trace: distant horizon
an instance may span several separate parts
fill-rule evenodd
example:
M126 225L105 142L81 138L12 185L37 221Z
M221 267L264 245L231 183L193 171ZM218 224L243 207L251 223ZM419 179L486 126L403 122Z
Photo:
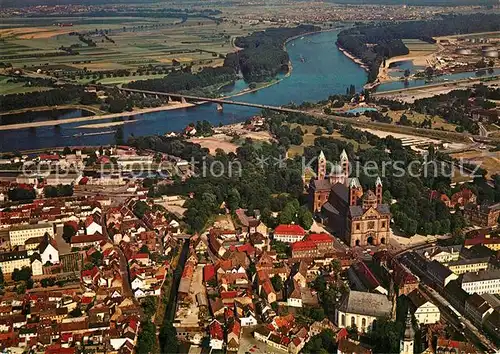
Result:
M481 6L496 5L500 4L500 0L327 0L326 2L342 4L363 5L400 5L423 6L463 6L472 5ZM151 0L113 0L109 1L103 0L25 0L21 2L14 0L0 0L0 8L9 8L7 7L20 8L41 5L53 6L58 5L98 5L121 4L136 4L138 5L154 3L174 3L177 1ZM181 5L185 2L180 0L177 5ZM295 0L298 2L305 0ZM193 4L186 4L189 6Z

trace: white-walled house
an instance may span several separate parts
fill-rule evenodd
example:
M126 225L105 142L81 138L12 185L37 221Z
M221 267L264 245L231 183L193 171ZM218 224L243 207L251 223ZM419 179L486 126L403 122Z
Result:
M415 317L416 320L419 325L429 324L433 324L439 322L440 318L440 313L439 308L435 305L426 297L422 293L419 289L416 289L407 295L410 302L410 306L411 312Z

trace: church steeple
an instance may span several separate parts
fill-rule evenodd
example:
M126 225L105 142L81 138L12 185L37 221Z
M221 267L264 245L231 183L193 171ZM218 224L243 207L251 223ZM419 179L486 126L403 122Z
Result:
M348 179L350 174L349 161L348 156L344 148L340 156L340 163L344 180L344 183L347 187L348 183Z
M375 195L376 193L377 204L382 204L383 200L383 186L380 177L377 177L375 185Z
M324 155L323 151L321 151L318 157L318 168L317 179L322 180L326 178L326 174L327 162L325 155Z
M413 354L414 352L414 341L415 333L412 322L412 316L409 310L407 315L406 320L405 330L403 338L400 343L400 354Z

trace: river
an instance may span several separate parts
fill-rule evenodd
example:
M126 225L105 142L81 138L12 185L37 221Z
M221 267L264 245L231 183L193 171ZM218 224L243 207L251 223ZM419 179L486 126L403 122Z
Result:
M314 34L290 41L286 47L293 65L292 73L277 84L252 93L236 97L233 100L279 106L290 102L317 101L325 99L330 95L344 93L349 85L355 85L359 91L366 82L367 76L365 71L339 51L335 44L338 32L333 31ZM256 109L231 105L226 105L223 112L217 112L215 105L208 104L186 109L149 113L135 116L135 121L123 125L125 136L133 134L137 136L144 135L163 134L170 131L180 131L191 122L206 120L215 125L240 122L260 112ZM62 124L59 128L51 127L39 127L35 129L24 129L12 131L0 131L0 151L26 150L70 145L77 146L101 145L113 143L115 127L96 129L77 128L85 123ZM239 82L234 85L240 90L245 83ZM301 55L306 61L300 61Z

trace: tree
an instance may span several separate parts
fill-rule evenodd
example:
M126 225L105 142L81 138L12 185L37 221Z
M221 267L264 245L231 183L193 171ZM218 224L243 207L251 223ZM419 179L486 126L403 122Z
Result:
M3 272L1 266L0 269L0 287L3 287L4 283L4 277Z
M13 272L12 275L12 279L17 282L18 281L26 281L31 278L32 274L32 271L30 267L22 267L20 270L16 268Z
M16 287L16 293L22 295L20 294L25 294L27 289L27 286L25 282L23 282L19 284Z
M271 282L275 291L279 292L280 291L283 289L283 283L282 279L279 275L275 274L271 279Z
M83 314L80 308L79 307L75 307L73 310L68 313L70 317L73 317L74 318L82 316Z
M312 214L306 206L302 206L299 210L298 219L299 219L299 223L304 229L309 230L311 227L313 223L313 216Z
M141 307L142 307L147 318L151 318L156 312L157 306L157 301L156 297L152 296L146 296L141 302Z
M403 329L403 325L399 322L393 321L386 319L381 319L377 321L377 325L373 327L369 333L370 340L375 347L373 352L380 353L399 353L399 344Z
M143 244L139 250L139 253L143 253L150 254L150 251L147 245L144 244L144 246Z
M103 259L103 254L99 251L95 251L89 256L89 260L93 265L98 266L102 265Z
M146 321L141 322L141 330L138 337L137 344L136 348L138 353L150 353L155 351L156 343L156 326L152 323L150 319Z
M173 325L170 321L166 320L160 329L159 340L163 348L162 352L166 353L170 353L170 352L174 353L178 352L179 343L178 343L176 330Z
M323 130L319 127L317 127L314 132L314 135L319 136L321 136L323 134Z
M63 234L62 236L64 240L68 243L70 243L72 237L76 235L76 231L73 226L72 226L69 224L64 224L63 229Z

